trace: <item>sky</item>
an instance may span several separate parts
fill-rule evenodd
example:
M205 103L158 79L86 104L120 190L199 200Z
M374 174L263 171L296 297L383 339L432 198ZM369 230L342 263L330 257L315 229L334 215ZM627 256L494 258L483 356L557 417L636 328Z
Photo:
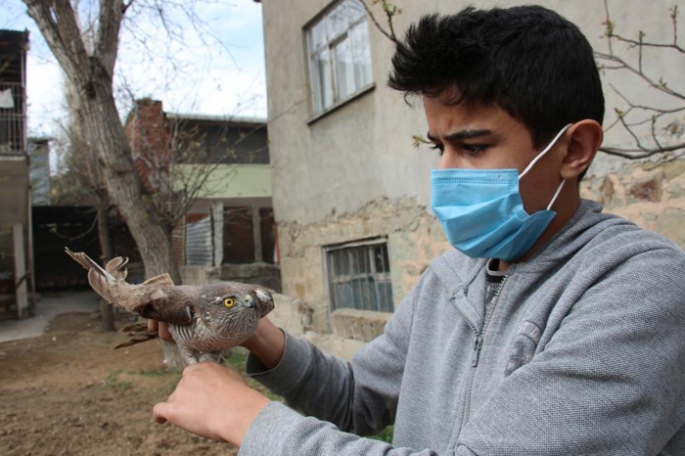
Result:
M194 4L193 11L189 14L172 7L170 2L158 2L166 7L166 29L161 22L157 13L143 8L145 1L141 0L133 4L140 7L136 10L129 9L126 14L130 17L120 32L120 47L115 76L115 91L119 110L123 118L129 110L133 99L146 97L162 100L166 112L217 115L232 115L266 117L266 96L261 4L250 0L200 0L196 2L184 1L183 5ZM29 30L30 47L27 66L27 87L29 135L54 137L66 119L63 78L59 67L33 21L27 14L24 4L19 0L0 0L0 29ZM83 20L88 17L87 8L93 0L81 0ZM194 22L191 17L200 18Z

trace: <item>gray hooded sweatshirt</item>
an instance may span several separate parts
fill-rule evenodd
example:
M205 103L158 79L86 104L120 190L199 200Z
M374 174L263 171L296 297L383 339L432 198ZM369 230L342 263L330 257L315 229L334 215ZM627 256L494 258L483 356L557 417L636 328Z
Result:
M325 354L306 341L287 336L285 354L277 367L268 371L255 357L248 358L248 373L285 399L292 408L274 401L260 413L248 431L239 454L247 456L312 455L589 456L599 455L626 456L685 456L685 254L675 243L615 216L601 214L601 205L584 200L572 220L529 261L511 266L498 298L486 309L486 260L468 258L454 250L433 261L414 289L404 298L380 337L358 351L351 364ZM393 445L359 436L375 434L394 422Z

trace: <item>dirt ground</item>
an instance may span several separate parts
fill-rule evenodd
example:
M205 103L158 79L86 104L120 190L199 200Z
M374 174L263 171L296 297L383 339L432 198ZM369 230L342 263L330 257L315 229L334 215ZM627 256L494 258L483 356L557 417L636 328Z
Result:
M50 455L117 455L235 455L236 448L195 436L171 425L159 425L152 420L151 410L154 404L167 398L180 378L179 374L167 372L158 340L118 350L112 350L113 346L127 339L124 334L100 332L97 314L75 313L56 316L43 336L0 344L0 456ZM121 321L120 326L131 321Z

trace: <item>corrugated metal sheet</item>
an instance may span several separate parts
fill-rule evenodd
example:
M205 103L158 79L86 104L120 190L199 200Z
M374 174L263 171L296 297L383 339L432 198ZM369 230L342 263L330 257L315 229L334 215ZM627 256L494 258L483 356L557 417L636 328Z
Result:
M207 217L197 222L186 224L186 265L209 266L213 266L214 262L213 254L214 250L213 243L213 225L211 216Z

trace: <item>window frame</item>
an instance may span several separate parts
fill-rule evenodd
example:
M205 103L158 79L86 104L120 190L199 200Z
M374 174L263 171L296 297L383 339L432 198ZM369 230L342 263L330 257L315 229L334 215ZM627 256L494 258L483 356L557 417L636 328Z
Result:
M322 43L314 50L312 37L314 28L323 21L341 4L350 0L334 0L312 19L303 26L304 42L304 49L307 71L308 87L310 95L310 119L307 123L311 123L375 88L375 82L371 54L371 44L368 17L366 11L356 19L348 22L345 28L340 31L331 39L326 36ZM344 97L339 96L337 61L334 54L336 46L349 37L351 39L350 31L362 23L366 23L366 32L369 55L370 82L356 87L354 91ZM332 102L329 106L324 107L323 91L320 86L318 94L315 89L315 83L320 85L321 77L315 67L313 58L320 53L328 50L328 66L329 66ZM317 111L317 97L320 101L321 109ZM325 30L327 25L323 24Z
M348 309L387 313L395 312L394 292L392 284L392 274L390 264L390 253L387 237L382 237L326 246L324 246L323 251L324 277L328 300L328 309L330 313L340 309ZM347 283L362 277L370 277L374 279L374 286L376 298L376 305L377 309L368 309L355 306L354 307L337 305L333 285L336 283ZM331 265L332 253L350 249L357 247L364 247L372 270L368 273L353 273L351 270L349 275L334 276ZM378 245L383 245L388 259L386 272L377 272L372 248ZM381 310L379 299L380 294L378 285L386 282L389 286L389 302L390 310ZM333 277L350 277L345 281L334 281Z

